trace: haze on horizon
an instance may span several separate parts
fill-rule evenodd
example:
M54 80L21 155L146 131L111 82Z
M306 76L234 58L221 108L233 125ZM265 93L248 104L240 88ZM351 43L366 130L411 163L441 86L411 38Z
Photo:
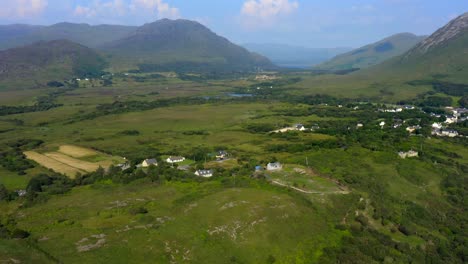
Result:
M428 35L457 16L468 10L468 1L464 0L441 1L433 0L350 0L345 2L338 0L322 1L312 0L231 0L227 1L209 0L186 1L182 0L7 0L2 0L3 6L0 12L0 24L24 24L47 25L63 22L99 24L139 25L163 18L179 18L195 20L207 26L218 34L224 36L237 43L275 43L317 48L348 47L358 47L381 39L396 33L408 32L420 35Z

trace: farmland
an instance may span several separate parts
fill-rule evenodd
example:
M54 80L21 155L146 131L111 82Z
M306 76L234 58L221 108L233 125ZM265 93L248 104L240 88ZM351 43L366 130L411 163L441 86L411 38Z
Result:
M80 147L68 145L61 145L58 150L58 152L50 152L42 154L32 151L28 151L24 153L28 159L33 160L42 166L73 178L79 173L84 173L96 171L100 167L107 168L111 165L116 164L119 162L124 162L123 158L113 157L88 149ZM100 160L97 162L92 162L86 161L86 159L90 160L91 159Z

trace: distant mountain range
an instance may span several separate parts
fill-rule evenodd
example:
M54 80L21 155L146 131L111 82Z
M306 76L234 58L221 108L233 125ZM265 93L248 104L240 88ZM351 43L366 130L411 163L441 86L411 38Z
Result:
M40 70L37 63L40 58L42 68L47 69L57 64L58 55L72 59L73 71L55 71L64 73L63 78L68 77L71 73L80 74L76 70L81 59L74 56L86 49L87 54L93 54L97 59L92 64L105 58L111 68L126 69L138 69L144 71L192 71L196 72L211 71L252 71L259 68L264 69L276 69L276 66L263 56L251 52L228 41L197 22L186 20L174 20L164 19L138 27L102 25L98 26L92 26L85 24L61 23L50 26L41 26L19 25L0 26L0 48L4 57L9 62L3 61L3 78L12 78L16 76L32 77ZM38 54L37 59L30 54ZM84 65L85 69L91 65ZM101 67L99 63L94 66ZM52 74L59 79L57 74ZM31 70L31 74L26 73Z
M400 33L389 37L379 41L351 51L337 56L328 61L316 66L315 69L324 70L340 70L361 69L373 66L383 62L389 59L403 54L425 39L425 36L419 36L409 33Z
M353 48L348 48L344 47L340 48L311 48L281 44L266 44L249 43L241 45L249 50L260 54L269 58L274 63L282 67L301 68L308 68L328 60L340 54L350 51Z
M23 25L19 24L15 25L0 25L0 49L6 49L31 44L40 41L48 41L62 39L66 39L91 48L97 48L102 45L119 39L124 37L136 30L138 27L129 26L107 25L101 25L93 26L86 24L63 23L60 23L49 26L39 26Z

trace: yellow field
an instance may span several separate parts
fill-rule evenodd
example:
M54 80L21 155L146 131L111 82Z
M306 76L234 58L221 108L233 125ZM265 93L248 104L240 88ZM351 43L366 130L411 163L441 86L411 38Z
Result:
M70 166L87 172L91 172L96 170L99 168L100 164L96 163L93 163L77 159L57 152L54 152L50 153L45 153L45 157L46 156L57 161Z
M72 157L79 158L83 157L90 156L98 155L99 153L96 151L89 149L75 146L69 145L62 145L61 147L60 145L58 152L59 152Z
M78 169L79 168L72 167L68 165L51 158L33 151L26 151L24 153L28 159L30 159L49 169L51 169L58 173L64 174L65 175L71 178L75 177L77 173L83 173L85 172Z
M77 173L82 173L82 174L95 171L100 167L107 168L115 162L120 162L121 158L103 154L90 149L69 145L63 145L59 147L58 152L50 152L42 154L32 151L28 151L24 153L28 159L33 160L46 168L54 170L55 172L63 174L71 178L75 177ZM98 162L92 162L79 159L81 158L97 156L100 155L105 159Z

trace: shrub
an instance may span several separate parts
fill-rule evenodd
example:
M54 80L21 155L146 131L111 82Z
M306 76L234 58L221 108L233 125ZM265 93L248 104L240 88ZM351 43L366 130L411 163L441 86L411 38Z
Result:
M30 233L24 230L18 229L14 229L11 233L11 238L16 239L22 239L26 238L30 236Z
M129 211L130 214L132 215L143 214L147 214L148 212L149 211L145 208L141 207L137 207L135 208L131 208Z

